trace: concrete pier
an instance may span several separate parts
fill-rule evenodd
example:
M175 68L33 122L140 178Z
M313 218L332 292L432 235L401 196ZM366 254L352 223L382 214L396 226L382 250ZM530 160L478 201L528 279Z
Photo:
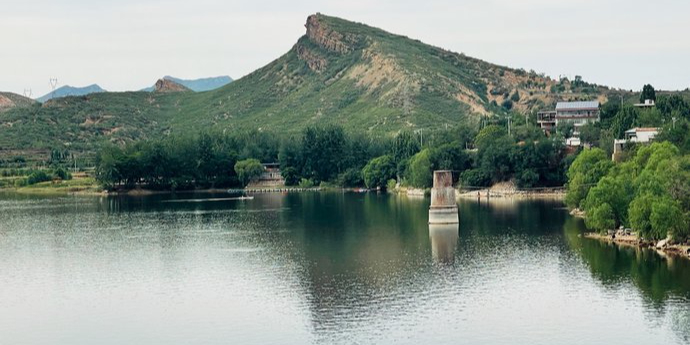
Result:
M443 170L441 171L434 171L433 182L433 187L431 191L431 204L429 212L429 224L459 224L459 218L457 204L455 196L455 191L452 185L452 172L447 170Z

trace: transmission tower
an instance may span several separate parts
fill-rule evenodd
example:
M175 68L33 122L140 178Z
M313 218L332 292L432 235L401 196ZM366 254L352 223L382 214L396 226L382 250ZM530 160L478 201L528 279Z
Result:
M24 89L23 94L25 97L30 98L32 97L32 89Z
M50 78L50 83L52 90L51 95L51 99L55 98L55 91L57 87L58 83L58 79L56 78Z

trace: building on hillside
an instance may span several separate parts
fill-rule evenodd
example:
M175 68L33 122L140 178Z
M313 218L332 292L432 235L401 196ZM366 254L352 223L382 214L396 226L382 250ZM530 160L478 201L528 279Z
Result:
M285 185L285 181L281 173L279 163L262 163L264 170L260 177L254 182L250 183L250 187L277 187Z
M568 123L573 124L576 128L586 124L596 122L600 120L599 101L579 101L577 102L558 102L555 111L542 111L537 114L537 123L545 132L550 133L553 129L559 125Z
M647 99L643 102L645 103L638 103L634 104L635 107L642 108L651 108L655 107L655 101L650 99Z
M625 139L614 139L614 148L612 158L613 161L618 161L622 152L623 152L625 145L629 143L639 143L643 144L651 142L657 136L659 132L659 128L649 127L644 128L635 128L625 131Z

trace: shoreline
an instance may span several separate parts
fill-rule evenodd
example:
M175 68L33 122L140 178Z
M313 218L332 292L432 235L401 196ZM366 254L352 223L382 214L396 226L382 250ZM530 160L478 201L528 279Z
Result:
M548 189L537 191L538 190L533 191L507 190L493 190L488 188L486 189L471 191L462 191L456 188L456 194L458 199L472 199L483 198L487 199L494 198L505 198L528 199L554 199L563 200L566 194L564 191L553 189Z
M684 244L668 244L666 239L655 243L654 241L646 241L641 239L635 234L625 235L617 232L615 236L608 235L604 235L594 232L588 232L583 235L584 238L595 239L603 242L612 243L620 246L631 247L639 249L648 249L656 251L659 254L663 256L677 256L690 260L690 245Z

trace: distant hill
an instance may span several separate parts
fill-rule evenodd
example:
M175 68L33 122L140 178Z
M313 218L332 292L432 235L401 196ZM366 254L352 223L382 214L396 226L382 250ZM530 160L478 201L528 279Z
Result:
M107 92L96 84L94 84L84 87L73 87L68 85L58 88L54 91L36 99L38 101L42 103L46 102L53 98L57 98L69 96L79 96L102 92Z
M166 76L161 79L173 81L176 83L184 86L195 92L200 92L214 90L230 83L234 80L228 76L223 76L207 78L195 79L189 80L181 79L170 76ZM154 91L155 87L156 86L152 86L141 90L149 92Z
M19 107L20 108L24 107L28 107L36 103L36 101L30 98L19 95L14 93L6 92L0 92L0 112Z
M97 93L79 97L64 97L45 104L23 109L12 109L0 115L0 147L39 148L68 146L75 150L93 150L94 144L107 141L119 143L140 139L208 130L236 131L254 129L285 135L298 132L308 125L337 124L350 131L368 131L390 136L403 129L425 129L442 128L448 124L476 124L484 117L500 117L513 112L524 114L551 107L558 101L596 99L603 103L610 97L634 100L634 93L615 90L577 80L555 80L535 72L501 66L425 44L421 42L362 24L320 14L307 17L306 32L289 51L267 65L236 81L208 92L143 92Z

